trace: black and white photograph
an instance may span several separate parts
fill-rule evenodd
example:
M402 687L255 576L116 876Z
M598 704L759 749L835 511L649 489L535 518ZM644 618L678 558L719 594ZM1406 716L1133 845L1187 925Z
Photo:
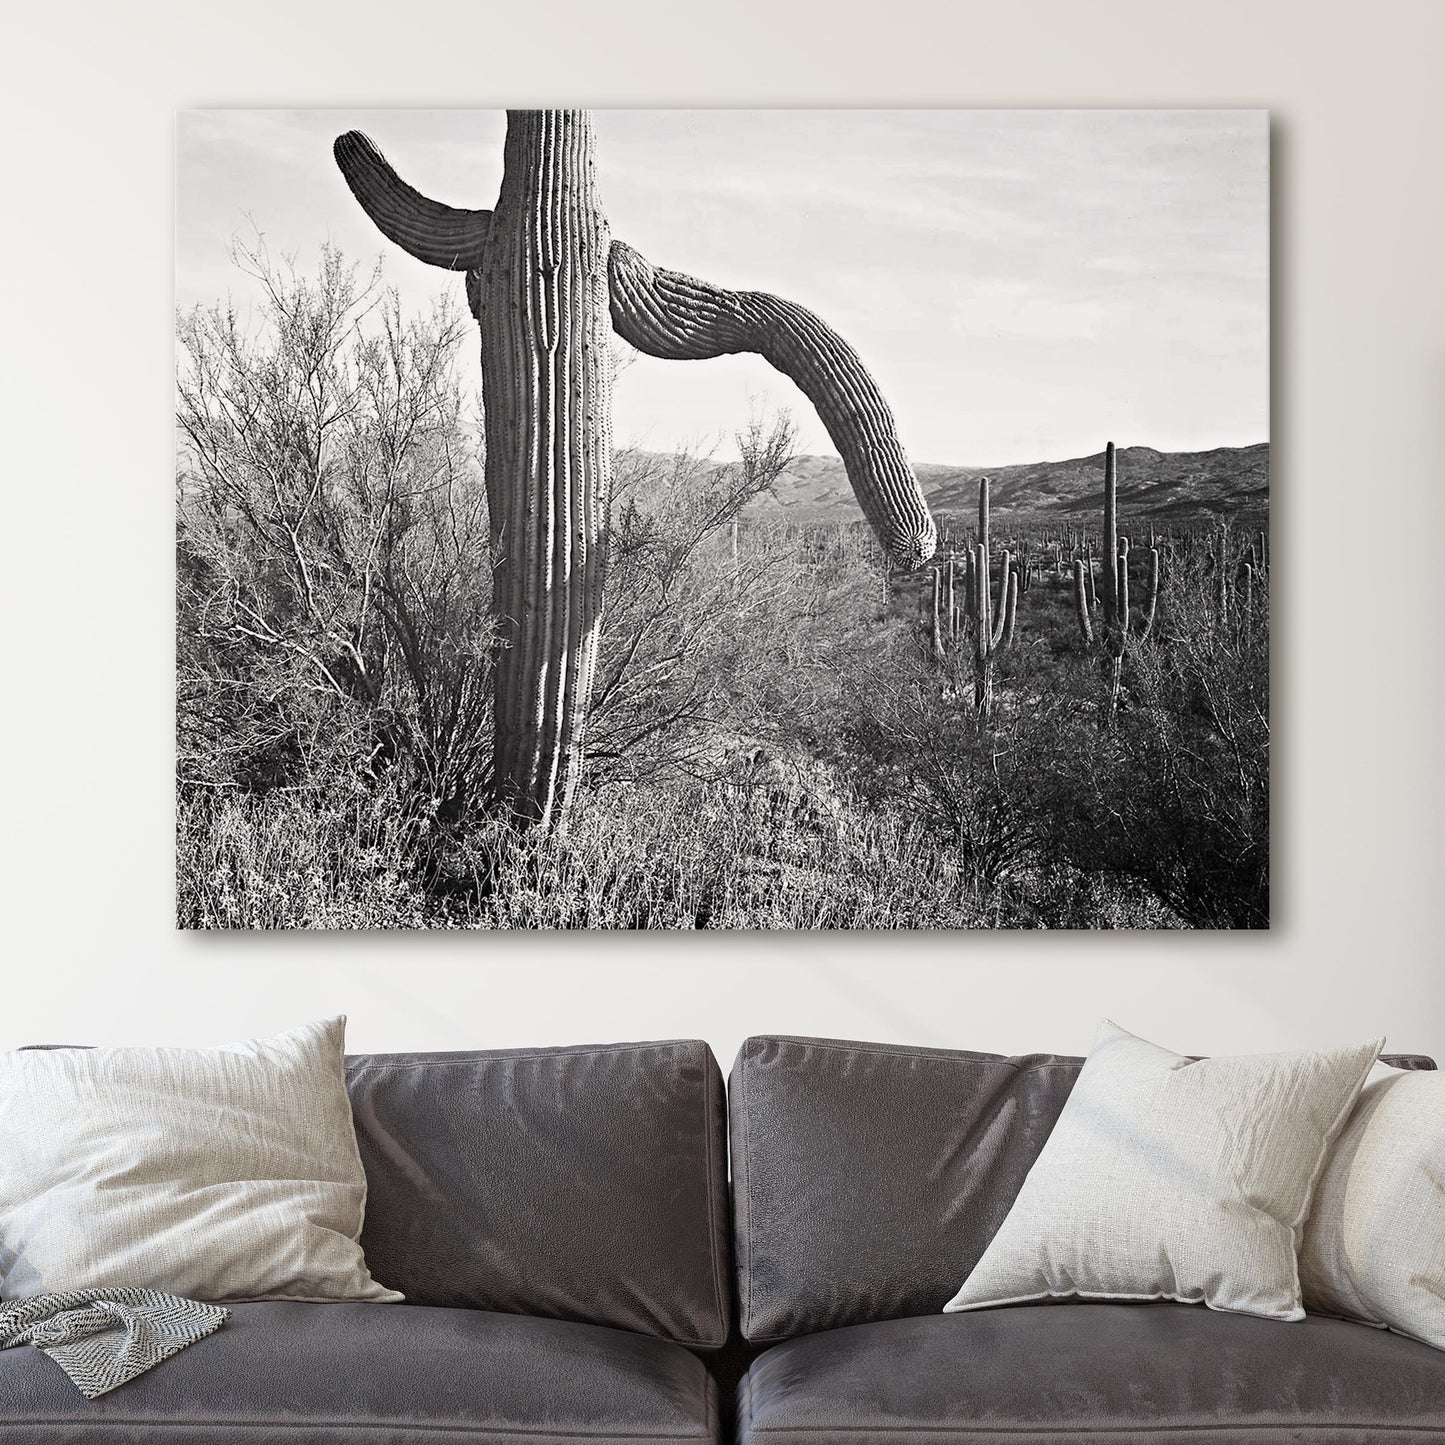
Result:
M181 111L176 134L176 923L183 929L839 930L1261 930L1270 926L1270 122L1265 110L212 110Z

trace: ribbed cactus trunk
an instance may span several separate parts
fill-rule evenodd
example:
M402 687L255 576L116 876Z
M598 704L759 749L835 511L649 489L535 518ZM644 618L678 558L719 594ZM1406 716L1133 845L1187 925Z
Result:
M601 616L605 524L611 469L608 262L610 233L596 194L593 127L586 111L509 112L501 190L493 215L479 283L486 438L486 482L496 558L492 599L503 639L495 675L496 745L495 794L518 819L546 824L565 815L576 787Z

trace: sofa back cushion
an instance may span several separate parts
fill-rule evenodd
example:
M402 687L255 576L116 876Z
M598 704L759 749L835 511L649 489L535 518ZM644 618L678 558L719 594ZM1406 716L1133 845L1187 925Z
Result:
M1060 1114L1083 1062L1076 1057L1037 1054L1017 1056L766 1035L745 1041L730 1079L730 1129L736 1233L735 1251L741 1332L756 1344L842 1326L938 1312L975 1265L998 1229ZM1397 1067L1434 1067L1420 1056L1392 1056Z
M416 1304L473 1308L598 1323L708 1349L725 1342L730 1322L724 1097L720 1070L706 1043L692 1041L476 1052L360 1055L347 1059L353 1116L369 1188L362 1245L374 1276Z

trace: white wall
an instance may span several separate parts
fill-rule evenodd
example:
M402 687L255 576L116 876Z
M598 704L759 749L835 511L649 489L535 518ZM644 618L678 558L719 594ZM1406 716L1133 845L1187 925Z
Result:
M357 1049L448 1047L702 1034L726 1063L747 1032L783 1030L1006 1050L1083 1048L1101 1013L1181 1049L1223 1052L1387 1033L1395 1046L1445 1052L1445 921L1442 917L1441 567L1445 522L1445 345L1438 83L1445 11L1435 0L1377 0L1367 7L1310 0L1059 0L1007 4L742 0L707 7L630 3L494 6L361 0L338 6L259 0L246 6L56 4L28 7L5 87L6 221L0 238L3 461L5 964L0 1041L217 1041L344 1009ZM174 108L197 105L482 105L505 103L1270 106L1276 119L1276 427L1277 927L1266 936L179 936L171 926L171 134Z

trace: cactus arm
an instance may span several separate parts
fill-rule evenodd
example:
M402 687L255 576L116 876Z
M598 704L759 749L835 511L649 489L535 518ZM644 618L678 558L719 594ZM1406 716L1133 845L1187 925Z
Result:
M1092 646L1094 642L1094 631L1092 622L1090 604L1085 579L1085 568L1083 560L1076 558L1073 563L1073 576L1076 613L1082 639L1086 645Z
M664 359L703 359L742 352L757 353L794 382L814 406L841 458L862 510L887 551L900 566L915 567L932 555L936 545L936 526L897 436L894 418L877 386L853 349L812 313L796 304L762 292L732 291L654 266L625 243L613 241L609 261L611 317L616 333L641 352Z
M1010 574L1008 594L1005 612L1005 623L1002 641L1004 648L1012 646L1014 638L1019 587L1019 580L1017 572Z
M1004 550L1001 556L1001 571L998 587L998 596L995 612L990 651L996 651L1003 639L1008 616L1008 604L1010 595L1016 586L1016 578L1012 568L1010 551Z
M1147 640L1152 631L1156 614L1160 572L1160 555L1157 548L1150 548L1149 578L1144 607L1144 614L1139 634L1139 641Z
M357 130L339 136L332 147L336 161L353 195L382 234L420 261L446 269L466 271L480 268L490 228L491 213L484 210L462 210L429 199L403 181L369 138Z
M976 712L982 717L987 715L991 708L992 686L992 631L990 583L990 570L987 550L982 542L976 542L973 548L975 559L975 588L978 610L974 642L974 704Z
M976 650L980 657L985 656L992 631L991 571L987 553L982 544L975 542L973 546L974 593L976 608Z
M1130 620L1130 606L1127 539L1121 539L1121 545L1117 558L1116 617L1118 644L1121 648L1128 632Z
M940 614L941 608L942 579L940 570L936 567L932 571L932 601L931 624L932 648L935 661L942 661L944 654ZM951 600L952 588L950 583L949 593ZM950 599L950 613L952 608L952 603Z

